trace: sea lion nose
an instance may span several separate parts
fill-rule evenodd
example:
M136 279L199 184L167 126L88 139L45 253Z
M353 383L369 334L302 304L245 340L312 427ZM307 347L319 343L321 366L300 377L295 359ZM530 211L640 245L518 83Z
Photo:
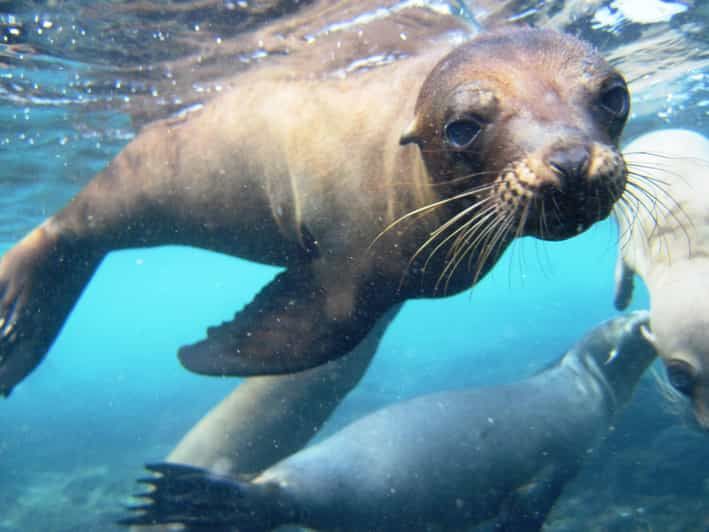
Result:
M577 145L567 146L556 148L548 155L547 162L550 167L557 175L560 178L562 186L567 183L576 181L585 175L589 168L590 154L588 147L578 144Z

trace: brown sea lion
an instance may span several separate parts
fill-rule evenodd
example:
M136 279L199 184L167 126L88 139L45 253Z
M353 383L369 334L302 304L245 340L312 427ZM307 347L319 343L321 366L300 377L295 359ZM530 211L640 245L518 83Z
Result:
M5 395L41 361L82 290L106 254L117 248L183 243L286 268L229 322L210 329L206 339L180 350L181 363L195 372L216 375L284 374L316 366L351 351L388 309L407 299L452 294L468 288L484 275L514 238L527 235L552 241L572 237L608 215L623 191L626 178L625 164L616 146L629 110L629 95L623 77L585 43L557 32L524 28L486 33L456 48L444 43L424 54L339 79L299 79L267 68L245 74L241 83L182 120L160 122L144 130L61 211L44 222L8 252L0 264L0 391Z
M696 420L703 429L709 430L709 174L709 140L700 134L686 130L662 130L643 135L629 144L624 151L632 175L639 174L644 178L645 188L632 185L624 199L625 208L620 206L617 210L621 242L616 278L615 305L621 310L628 305L632 295L634 273L641 277L649 290L651 327L659 353L665 364L670 383L691 401ZM652 205L644 195L648 190L658 199Z

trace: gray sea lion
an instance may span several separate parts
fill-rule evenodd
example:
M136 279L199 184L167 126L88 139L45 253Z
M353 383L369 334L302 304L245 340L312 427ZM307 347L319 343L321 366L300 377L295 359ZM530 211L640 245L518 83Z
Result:
M629 144L623 151L633 174L640 174L646 184L645 189L632 186L633 195L627 195L617 213L621 244L616 275L615 305L621 310L628 305L632 295L634 273L641 277L649 290L651 323L659 354L665 363L670 383L680 392L691 400L696 421L704 430L709 430L709 297L709 214L709 140L700 134L685 130L662 130L643 135ZM648 202L642 196L649 185L649 191L658 198L651 208L639 204Z
M624 78L588 46L575 38L547 30L513 29L484 34L452 50L447 43L426 53L341 79L303 80L267 68L244 74L240 84L181 121L164 121L144 130L61 211L44 222L3 256L0 266L0 392L6 394L40 362L103 256L117 248L181 244L201 247L286 268L229 322L209 329L206 340L180 349L180 361L190 370L209 375L248 375L288 373L316 366L351 351L388 309L409 298L442 296L466 289L487 272L514 237L529 236L552 240L572 237L608 215L623 191L627 172L616 144L629 112L629 97Z
M172 462L186 463L223 474L257 473L305 446L319 430L344 397L354 388L365 373L387 327L399 310L398 305L382 317L365 338L353 351L342 357L317 367L293 374L252 377L242 382L222 401L207 413L183 438L166 459Z
M607 430L616 412L628 401L637 382L657 353L644 332L648 319L648 312L640 311L608 321L589 332L553 366L525 380L500 386L435 393L385 407L355 422L324 441L290 456L247 482L190 466L166 463L147 466L156 475L141 481L153 489L144 495L146 501L123 524L179 523L190 529L262 531L288 523L329 530L428 530L429 525L451 531L495 518L495 529L513 532L539 530L566 482L575 476L588 453Z

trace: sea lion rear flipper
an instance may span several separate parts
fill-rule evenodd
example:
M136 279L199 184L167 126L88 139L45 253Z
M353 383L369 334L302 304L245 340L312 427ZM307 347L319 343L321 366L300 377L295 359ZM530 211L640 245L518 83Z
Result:
M207 339L179 349L180 362L189 370L200 374L215 375L244 376L291 373L311 368L342 356L353 349L366 335L387 308L379 308L358 299L356 288L344 274L336 281L326 282L309 267L291 268L279 274L247 305L231 321L208 329Z
M494 521L493 530L503 532L536 532L540 531L551 509L563 490L565 484L576 475L579 467L567 465L563 470L559 466L550 465L541 470L528 484L521 486L511 493L503 503L498 516Z
M614 305L616 309L623 310L627 308L631 301L634 287L634 272L623 258L622 251L619 250L615 268L615 282Z
M230 531L235 529L253 531L266 531L282 524L292 513L286 504L278 498L279 488L271 483L255 484L217 475L201 468L171 463L146 464L146 468L155 476L139 479L139 483L148 486L148 491L135 496L145 502L136 506L129 506L130 516L119 520L118 524L129 526L138 525L181 524L188 530Z

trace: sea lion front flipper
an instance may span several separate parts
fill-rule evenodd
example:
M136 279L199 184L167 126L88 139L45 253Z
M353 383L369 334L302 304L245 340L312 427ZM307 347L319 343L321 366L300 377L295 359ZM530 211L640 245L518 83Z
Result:
M0 260L0 396L5 396L39 364L50 348L68 315L91 277L103 258L102 253L67 243L57 237L50 220L35 229L2 256Z
M207 339L179 349L180 362L190 371L208 375L246 376L291 373L311 368L340 357L353 349L366 335L378 319L394 302L388 300L388 306L375 304L364 300L353 281L345 274L336 279L326 280L309 266L289 269L279 274L247 305L231 321L208 329Z
M621 250L619 250L615 268L615 282L614 305L617 310L625 310L631 302L634 288L634 272L624 259Z

